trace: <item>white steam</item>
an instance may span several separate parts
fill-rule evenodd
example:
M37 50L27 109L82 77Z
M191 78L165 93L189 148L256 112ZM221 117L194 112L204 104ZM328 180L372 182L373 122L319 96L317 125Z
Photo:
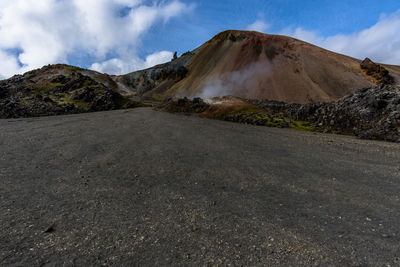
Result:
M270 76L271 72L271 64L267 61L260 61L251 64L244 69L237 71L225 73L215 76L208 80L205 85L197 96L204 99L216 97L230 96L245 97L249 95L253 92L259 90L262 85L260 82Z

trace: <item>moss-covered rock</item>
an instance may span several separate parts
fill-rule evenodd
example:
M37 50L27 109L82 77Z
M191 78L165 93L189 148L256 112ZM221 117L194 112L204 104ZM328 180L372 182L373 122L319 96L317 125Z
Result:
M96 111L101 111L135 107L140 106L140 103L133 101L110 88L98 78L100 74L81 69L76 67L64 65L50 65L38 70L31 71L23 75L18 75L6 80L0 82L0 117L5 118L10 118L40 116L78 113Z
M248 100L232 97L216 98L206 101L197 98L192 100L186 98L180 99L167 99L161 107L166 111L190 114L194 114L201 117L264 126L295 129L306 131L328 132L349 135L354 135L366 139L382 140L396 142L400 142L400 87L382 84L377 86L361 89L335 102L327 103L296 104L265 100Z
M297 120L295 120L281 113L273 112L268 112L261 108L245 100L236 98L232 101L227 98L217 99L217 98L209 103L199 98L190 99L186 98L177 99L169 98L160 106L164 110L173 113L195 114L200 117L248 124L262 126L296 129L306 131L317 131L322 129L315 124L315 123Z

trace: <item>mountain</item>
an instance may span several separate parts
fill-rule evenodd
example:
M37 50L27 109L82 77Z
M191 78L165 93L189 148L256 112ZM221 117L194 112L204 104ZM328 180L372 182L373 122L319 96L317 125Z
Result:
M303 104L307 103L335 101L362 88L372 87L379 84L398 86L400 75L400 67L374 63L368 58L363 61L328 51L305 42L285 36L261 34L257 32L239 31L226 31L219 34L195 50L184 53L181 57L175 57L172 61L147 69L123 75L109 75L62 64L50 65L0 82L0 117L26 117L99 111L141 106L137 101L160 101L172 97L195 97L210 98L222 96L231 96L249 99L263 99Z
M179 58L167 63L148 69L120 76L112 77L126 93L150 98L161 99L170 96L184 96L193 97L197 96L205 98L228 95L254 99L266 99L280 101L301 103L334 101L358 89L375 85L386 81L382 76L391 76L392 83L397 81L400 77L400 67L396 66L370 64L377 67L362 68L362 61L354 58L332 52L290 37L264 34L256 32L240 31L226 31L219 34L195 50L184 54Z

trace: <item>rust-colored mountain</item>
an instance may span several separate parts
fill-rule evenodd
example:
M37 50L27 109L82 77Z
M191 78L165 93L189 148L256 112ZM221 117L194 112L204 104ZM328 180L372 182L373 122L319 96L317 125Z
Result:
M146 97L159 99L170 96L209 97L231 95L239 97L301 103L334 101L358 89L374 85L380 82L360 66L361 60L335 53L290 37L243 31L226 31L219 34L209 41L193 51L186 53L181 57L168 63L145 70L121 76L115 76L114 80L128 93ZM397 83L400 76L400 68L396 66L382 65L394 77L393 81Z

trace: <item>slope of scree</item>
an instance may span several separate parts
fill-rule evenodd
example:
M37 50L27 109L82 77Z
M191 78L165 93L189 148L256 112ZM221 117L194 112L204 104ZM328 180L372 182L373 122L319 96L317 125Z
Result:
M118 91L117 86L109 76L95 72L79 68L66 65L49 65L37 70L28 72L23 75L18 75L6 80L0 81L0 118L12 118L57 115L110 110L124 108L135 107L139 104L122 95Z

